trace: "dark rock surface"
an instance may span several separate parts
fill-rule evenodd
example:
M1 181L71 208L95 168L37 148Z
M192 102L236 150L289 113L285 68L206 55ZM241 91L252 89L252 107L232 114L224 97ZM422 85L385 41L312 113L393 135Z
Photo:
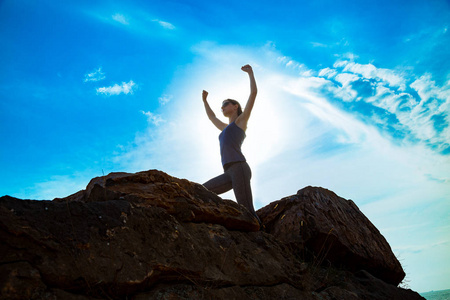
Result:
M258 214L266 227L266 231L276 236L279 240L300 252L309 253L312 258L322 261L328 261L337 266L343 266L352 271L364 269L388 283L397 285L404 279L405 274L399 262L393 253L388 243L375 226L362 213L353 201L341 198L331 191L316 187L306 187L294 195L274 202L259 210Z
M124 200L131 203L137 207L158 207L162 208L171 215L175 216L178 220L188 222L209 222L223 225L228 229L237 229L245 231L259 231L259 225L256 219L246 210L242 210L236 202L228 200L223 200L215 194L208 191L202 186L183 179L179 179L158 171L146 171L133 174L125 173L112 173L106 176L95 178L91 180L86 189L65 198L53 200L60 202L96 202L112 200Z
M289 240L289 233L280 229L291 230L295 227L282 227L280 221L286 219L294 222L303 213L284 206L282 211L280 203L275 210L273 203L259 211L266 222L266 232L258 231L259 225L245 208L232 201L224 200L195 183L172 177L160 171L153 170L134 174L116 173L93 179L86 189L68 197L51 201L22 200L6 196L0 198L0 299L278 299L423 299L415 292L400 288L370 268L374 264L372 260L360 262L352 269L341 255L325 256L319 262L320 253L302 258L292 246L303 242L294 233ZM311 193L296 194L304 201L309 197L322 201L328 195L323 188ZM369 249L374 243L361 241L360 248L369 253L376 252L380 249ZM302 245L312 252L316 250L308 242L314 234L312 230ZM341 225L339 231L346 234L345 224ZM333 265L319 264L332 259ZM270 218L277 210L282 216ZM320 208L315 216L321 222ZM329 196L327 201L337 201L334 197Z

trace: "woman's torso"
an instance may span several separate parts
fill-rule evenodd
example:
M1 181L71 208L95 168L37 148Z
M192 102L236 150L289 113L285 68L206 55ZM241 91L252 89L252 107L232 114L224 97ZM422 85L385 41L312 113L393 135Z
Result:
M246 136L244 130L239 127L233 121L221 132L219 136L220 148L220 152L223 166L228 163L242 161L247 161L242 153L241 148L243 142Z

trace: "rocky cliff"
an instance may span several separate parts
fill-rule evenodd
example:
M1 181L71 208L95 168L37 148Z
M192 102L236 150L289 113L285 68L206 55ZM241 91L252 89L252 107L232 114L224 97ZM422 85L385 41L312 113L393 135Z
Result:
M0 298L5 299L335 299L423 299L415 292L397 287L405 274L384 238L352 201L341 198L326 189L309 187L300 190L297 194L272 203L257 212L264 224L263 229L245 208L230 200L223 200L200 185L189 181L172 177L160 171L152 170L133 174L114 173L91 180L86 189L65 198L48 201L21 200L7 196L0 198Z

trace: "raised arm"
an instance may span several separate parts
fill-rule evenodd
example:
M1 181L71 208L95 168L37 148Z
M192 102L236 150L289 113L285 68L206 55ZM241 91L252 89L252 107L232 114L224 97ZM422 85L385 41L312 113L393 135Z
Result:
M250 81L250 95L243 112L242 113L236 120L236 125L237 125L244 130L246 130L248 121L252 110L253 108L257 93L257 87L252 68L250 65L246 65L241 68L242 71L248 73Z
M227 125L227 124L221 121L217 118L215 114L210 107L207 101L208 92L204 90L203 89L202 97L205 109L208 117L211 121L218 129L222 131Z

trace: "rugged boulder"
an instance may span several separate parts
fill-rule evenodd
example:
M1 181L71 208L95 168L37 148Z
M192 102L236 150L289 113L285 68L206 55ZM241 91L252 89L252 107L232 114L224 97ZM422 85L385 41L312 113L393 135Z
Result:
M59 202L73 201L80 202L95 202L113 200L123 200L132 203L137 207L160 207L181 221L198 223L199 222L209 222L223 225L228 229L238 229L246 231L259 231L259 223L247 210L243 210L236 202L229 200L223 200L215 194L208 191L202 185L196 184L184 179L179 179L158 171L146 171L133 174L127 173L112 173L106 176L93 178L86 189L65 198L53 200Z
M314 260L321 262L328 261L339 267L344 267L351 271L364 269L379 278L390 284L397 285L404 279L405 274L399 262L393 253L388 243L378 230L358 208L352 200L347 200L326 189L315 187L307 187L298 191L297 194L274 202L259 210L258 213L268 232L274 235L281 241L297 251Z
M290 248L292 241L258 230L258 223L246 209L232 201L223 200L198 184L172 177L162 172L153 170L134 174L116 173L93 179L86 189L68 197L51 201L22 200L6 196L0 198L0 298L7 299L282 299L422 299L417 293L396 287L365 271L352 272L332 266L322 266L302 259ZM266 223L268 231L275 230L276 221ZM299 214L287 209L285 213Z

